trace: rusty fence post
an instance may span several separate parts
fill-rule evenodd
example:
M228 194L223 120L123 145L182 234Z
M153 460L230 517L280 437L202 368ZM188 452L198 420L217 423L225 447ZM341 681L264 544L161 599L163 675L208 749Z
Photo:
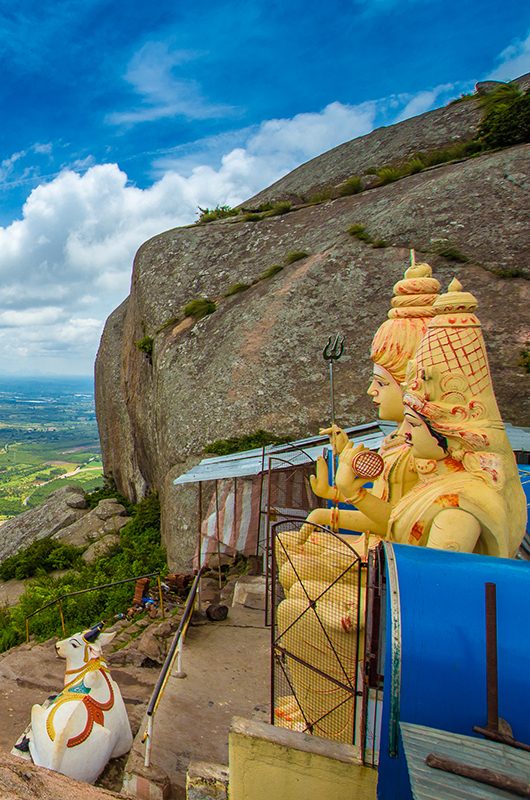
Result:
M161 614L162 618L165 618L164 604L163 599L163 595L160 575L157 575L157 582L159 595L159 599Z
M61 599L57 600L60 617L62 632L63 636L67 635L66 634L65 624L62 603Z

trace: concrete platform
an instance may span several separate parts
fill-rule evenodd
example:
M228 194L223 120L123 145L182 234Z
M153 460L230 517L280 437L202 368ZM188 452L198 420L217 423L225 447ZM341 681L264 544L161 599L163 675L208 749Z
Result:
M169 776L173 799L178 800L185 797L186 771L191 759L228 764L228 733L233 716L240 716L268 721L270 710L270 629L264 627L264 611L238 606L230 608L228 619L222 622L208 623L189 628L184 647L183 662L184 678L170 677L155 717L151 760L154 774L161 770ZM140 727L129 763L134 772L134 764L144 757L145 745L140 742L146 726L145 721Z

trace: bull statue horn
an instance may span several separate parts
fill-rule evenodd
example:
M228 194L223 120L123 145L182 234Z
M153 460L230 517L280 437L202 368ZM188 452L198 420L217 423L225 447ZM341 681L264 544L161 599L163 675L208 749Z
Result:
M98 637L101 631L104 626L104 622L100 622L95 625L91 627L88 631L83 634L83 638L90 643L94 642Z

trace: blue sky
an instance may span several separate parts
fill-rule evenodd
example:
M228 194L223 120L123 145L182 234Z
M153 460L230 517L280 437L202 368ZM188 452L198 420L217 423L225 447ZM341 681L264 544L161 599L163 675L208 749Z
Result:
M200 3L87 0L56 0L53 5L23 0L17 5L0 0L0 106L2 113L0 165L0 354L5 374L89 374L105 317L127 295L133 254L143 240L167 228L194 221L197 207L240 202L309 158L372 129L442 105L485 78L510 79L530 70L530 6L518 0L359 0L225 1Z

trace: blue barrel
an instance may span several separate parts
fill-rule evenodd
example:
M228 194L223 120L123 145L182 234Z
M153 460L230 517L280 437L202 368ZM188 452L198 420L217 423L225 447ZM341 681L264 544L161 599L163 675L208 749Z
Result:
M474 725L485 726L487 720L485 626L485 582L496 583L498 657L499 715L511 724L515 739L530 744L530 629L528 621L528 607L530 595L530 562L504 559L385 543L386 596L384 693L377 797L381 800L407 800L412 797L402 745L399 736L399 721L414 723L472 736Z

